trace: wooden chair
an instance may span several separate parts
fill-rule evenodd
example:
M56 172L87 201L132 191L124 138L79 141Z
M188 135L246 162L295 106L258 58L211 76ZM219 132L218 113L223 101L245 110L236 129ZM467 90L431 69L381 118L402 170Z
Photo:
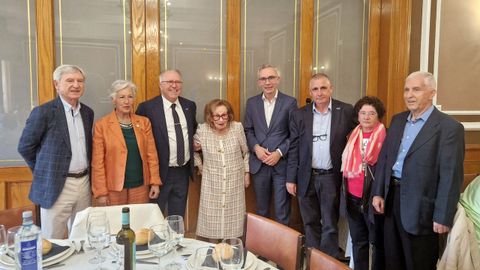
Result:
M352 269L341 262L334 258L324 253L317 249L313 248L307 248L307 270L347 270Z
M21 225L23 221L22 216L23 211L28 211L28 210L32 211L33 215L33 220L36 225L40 226L39 215L39 213L37 213L37 209L35 205L29 205L27 206L23 206L23 207L0 210L0 224L3 224L6 228L6 229L19 225Z
M246 226L244 236L245 245L248 250L256 255L260 256L271 261L286 270L296 270L302 268L302 248L304 240L304 236L300 233L289 227L264 217L259 216L251 213L247 213L245 222Z

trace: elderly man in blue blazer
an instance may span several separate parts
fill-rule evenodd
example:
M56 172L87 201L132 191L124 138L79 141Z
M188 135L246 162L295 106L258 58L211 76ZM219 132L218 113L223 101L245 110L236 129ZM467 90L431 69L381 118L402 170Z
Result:
M293 112L290 127L290 146L287 171L287 191L293 195L298 195L300 210L304 226L306 238L306 246L317 248L330 255L339 259L343 259L339 251L338 238L338 227L340 195L340 189L342 181L341 168L341 156L347 141L347 136L356 125L352 105L331 98L333 91L333 86L328 76L322 73L317 73L310 78L309 89L313 102Z
M262 89L262 93L248 99L246 107L246 111L244 124L248 147L252 153L249 160L250 172L253 177L253 182L256 198L256 212L260 215L270 218L270 204L273 191L274 201L275 219L282 224L288 225L290 210L290 196L286 190L286 170L287 156L289 148L289 121L291 112L298 107L294 98L284 94L278 90L278 85L280 81L278 69L270 65L262 65L257 72L258 78L258 85Z
M373 206L377 212L385 214L384 234L385 242L386 269L420 269L424 270L435 269L439 253L438 244L440 234L447 234L452 225L463 179L464 144L464 128L459 122L435 108L433 101L436 91L436 81L431 73L418 71L411 74L406 78L404 89L404 100L408 110L393 116L386 138L379 156L375 174L375 180L372 188Z
M151 123L160 165L160 176L163 184L160 188L160 193L157 202L161 210L169 215L180 215L184 217L187 199L189 182L189 177L193 175L194 162L193 161L193 135L195 134L197 126L196 117L196 103L180 96L183 88L182 76L179 70L166 70L160 74L159 79L161 95L139 104L136 113L140 115L148 117Z
M34 108L28 118L19 142L18 150L30 168L33 174L33 180L29 195L30 200L41 207L41 225L42 233L45 238L64 238L66 226L70 231L76 213L91 205L91 193L89 177L89 171L91 158L92 136L92 128L94 116L92 109L78 101L84 92L85 80L85 73L80 67L72 65L61 65L53 72L53 82L59 96L53 100Z

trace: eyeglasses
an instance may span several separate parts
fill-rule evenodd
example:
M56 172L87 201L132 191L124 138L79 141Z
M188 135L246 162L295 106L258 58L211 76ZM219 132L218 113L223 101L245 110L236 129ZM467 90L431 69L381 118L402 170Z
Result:
M329 135L326 134L323 134L319 135L314 135L313 138L313 142L316 142L320 140L321 141L325 141L327 140L327 136Z
M218 121L221 117L223 120L227 120L229 119L229 115L227 114L223 114L221 115L212 115L212 117L214 121Z
M262 77L257 80L261 82L263 83L266 83L267 81L271 82L277 79L279 77L277 76L271 76L267 77Z
M179 84L183 84L183 81L174 80L170 80L168 81L161 81L161 83L167 83L169 85Z
M361 111L360 110L359 115L364 117L368 115L368 116L372 117L376 115L377 115L377 113L372 111L369 112Z

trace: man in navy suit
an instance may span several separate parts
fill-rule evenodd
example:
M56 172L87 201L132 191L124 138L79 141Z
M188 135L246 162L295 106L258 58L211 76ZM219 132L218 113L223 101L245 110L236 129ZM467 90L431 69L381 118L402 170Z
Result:
M340 259L338 240L338 227L340 195L340 189L342 181L341 168L341 156L347 141L347 136L356 125L352 105L331 98L333 91L333 87L328 76L321 72L312 76L309 86L311 98L313 102L293 112L290 127L290 146L287 171L287 191L294 196L298 194L300 210L304 226L306 238L306 246L316 248L332 256Z
M270 217L270 203L273 190L274 197L275 219L282 224L288 225L290 210L290 196L286 190L286 171L287 155L289 148L289 121L291 112L297 108L296 99L282 93L278 89L280 78L277 68L270 65L262 65L257 72L258 78L258 85L262 89L262 93L256 96L252 97L247 101L244 125L248 146L252 154L249 159L250 173L252 174L256 197L256 206L258 214L266 217Z
M385 243L386 269L435 269L438 257L438 235L447 233L452 225L463 179L464 143L464 127L457 121L433 107L433 101L436 91L436 83L433 75L427 72L414 72L406 78L404 89L404 100L408 110L393 116L389 130L378 159L372 193L373 198L372 203L376 211L385 214L384 235Z
M33 173L33 180L29 195L30 200L41 207L41 228L44 238L64 238L66 226L70 230L74 220L75 214L91 205L91 193L89 175L92 141L92 129L94 114L91 109L78 101L84 92L85 74L80 67L71 65L61 65L53 72L53 82L59 96L53 100L34 108L28 118L19 142L18 150Z
M157 202L161 210L169 215L180 215L184 217L188 192L189 181L189 177L193 175L193 135L195 134L197 126L196 117L196 105L193 101L180 97L183 84L181 72L177 70L166 70L160 74L159 79L161 95L139 104L136 113L149 118L151 122L160 164L160 174L163 184L160 188L160 193Z

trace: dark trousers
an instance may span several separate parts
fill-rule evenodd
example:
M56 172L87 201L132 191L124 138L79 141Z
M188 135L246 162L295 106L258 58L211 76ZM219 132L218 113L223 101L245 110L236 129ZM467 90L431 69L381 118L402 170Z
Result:
M414 235L409 233L404 230L401 222L400 207L400 192L401 186L391 184L387 199L384 231L385 242L386 270L425 270L436 269L436 265L438 258L438 234L433 233L433 223L432 226L432 234L424 235Z
M263 164L258 172L252 175L253 179L253 184L255 192L256 202L256 211L259 215L270 218L270 206L272 194L273 193L275 220L280 223L288 225L290 213L290 196L286 189L286 183L285 174L280 175L275 171L274 167Z
M163 185L160 186L160 194L156 201L164 215L180 215L184 217L186 206L188 192L190 169L189 163L181 167L170 167L168 170L167 179L162 179Z
M347 212L350 234L352 239L353 255L354 264L355 270L368 270L369 268L370 231L373 229L373 225L368 219L368 215L360 210L361 204L361 198L358 198L348 193L347 198Z
M327 175L312 175L305 197L299 197L299 205L304 226L306 239L305 245L308 247L314 247L334 257L339 258L338 231L339 207L339 202L341 181L338 181L332 173Z

